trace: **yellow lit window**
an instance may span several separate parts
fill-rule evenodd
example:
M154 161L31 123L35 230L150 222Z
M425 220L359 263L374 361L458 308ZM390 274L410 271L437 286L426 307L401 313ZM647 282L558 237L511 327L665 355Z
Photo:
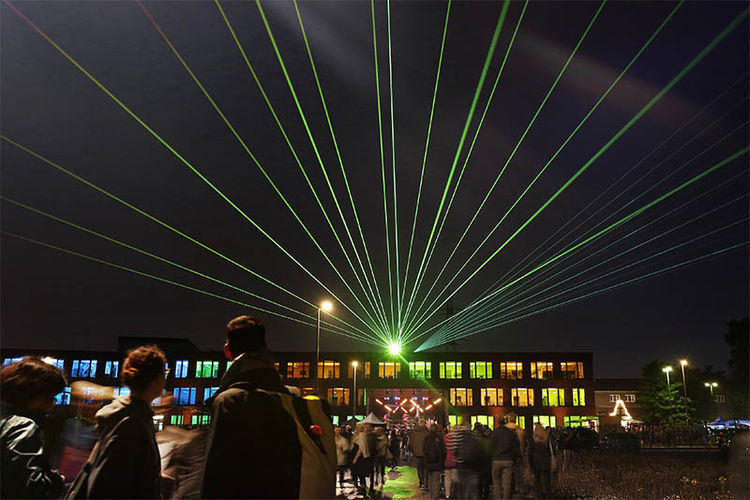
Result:
M553 362L540 362L531 362L531 378L544 379L553 379Z
M440 362L439 369L439 374L441 379L457 379L462 378L462 366L461 362Z
M534 393L533 389L529 388L512 388L511 391L512 401L512 405L521 407L530 406L534 406Z
M503 388L481 388L481 406L503 406Z
M486 415L477 415L475 416L471 416L471 425L473 429L475 423L479 423L489 427L490 429L494 429L494 417Z
M450 403L454 406L473 406L473 394L471 388L450 388Z
M331 406L345 406L350 404L350 388L328 388L328 400Z
M585 390L582 388L573 388L572 391L573 406L586 406L585 394Z
M318 363L318 378L328 379L329 378L340 378L340 363L332 361L323 361Z
M549 427L553 428L556 427L556 416L540 415L534 415L533 418L533 424L540 423L544 427Z
M288 362L287 365L287 378L308 378L311 376L310 371L310 362Z
M583 362L561 362L560 365L561 370L562 378L567 379L580 379L584 378L583 371Z
M378 374L379 378L398 378L400 375L400 362L378 362Z
M542 406L548 406L552 407L559 406L565 406L564 390L560 388L542 388Z
M517 380L523 378L523 371L521 362L500 362L500 378L505 379Z

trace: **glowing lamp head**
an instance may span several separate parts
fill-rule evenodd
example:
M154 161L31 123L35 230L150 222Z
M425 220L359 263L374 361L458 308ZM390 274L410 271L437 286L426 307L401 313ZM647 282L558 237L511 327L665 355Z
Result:
M670 372L674 369L670 366L666 366L662 368L662 371L666 373L666 372Z
M712 385L706 382L705 384L704 382L704 386L709 387Z
M353 367L356 368L358 367L358 361L353 361L352 364Z
M401 352L401 345L395 342L392 342L389 346L389 352L393 355L399 355Z
M710 385L715 388L716 387L718 386L718 383L714 382Z
M682 359L681 361L680 359L680 365L682 366L686 366L688 365L688 361L686 359Z
M329 301L325 300L327 301L323 301L320 305L320 309L326 312L328 312L332 310L333 308L333 304Z

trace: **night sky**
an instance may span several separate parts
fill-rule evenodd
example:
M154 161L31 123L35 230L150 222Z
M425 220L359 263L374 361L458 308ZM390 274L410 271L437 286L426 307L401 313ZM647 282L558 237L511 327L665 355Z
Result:
M2 4L2 134L144 210L314 303L331 296L114 102L8 6ZM135 2L22 2L12 4L47 34L356 312L361 309ZM748 145L748 24L746 19L451 299L456 310L464 307L631 169L630 173L567 227L571 228L617 197L551 253L569 247L600 221L619 219ZM748 315L748 245L665 274L501 326L459 342L456 349L512 351L593 351L596 376L636 376L648 360L688 358L693 366L726 367L725 323ZM118 335L185 337L206 349L219 349L227 320L252 310L3 235L2 246L2 347L113 349ZM300 10L380 288L388 288L371 16L369 2L301 2ZM146 7L354 290L359 287L214 2L145 2ZM430 286L597 9L599 2L530 2L424 281ZM448 282L676 4L672 2L607 3L436 288ZM570 266L557 282L723 205L727 206L566 283L571 286L705 234L714 233L578 291L585 293L748 241L748 166L746 154L584 248L544 277ZM686 2L453 283L454 289L746 7L742 2ZM2 140L2 195L159 255L312 315L316 311ZM405 266L445 16L446 2L392 2L391 7L393 90L401 275ZM460 1L452 4L409 279L424 250L503 3ZM251 2L223 2L223 8L345 246L349 242L256 6ZM3 201L1 229L253 304L259 301ZM355 241L358 234L292 2L263 2L264 9ZM389 211L392 207L386 6L377 2L376 10ZM524 3L512 1L458 165L460 169ZM305 350L314 348L314 328L263 314L272 350ZM375 348L325 332L321 348L332 350ZM672 210L670 215L586 260L589 255ZM335 314L364 328L340 303ZM533 279L508 290L510 299ZM441 310L431 324L446 317Z

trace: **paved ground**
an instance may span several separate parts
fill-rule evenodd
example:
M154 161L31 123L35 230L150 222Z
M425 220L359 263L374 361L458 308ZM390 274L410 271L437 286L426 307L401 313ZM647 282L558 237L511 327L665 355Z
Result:
M429 499L429 492L422 491L418 488L419 484L416 468L408 466L400 466L394 471L386 470L388 476L384 485L377 485L375 497L379 498L400 499L408 498L416 500L425 500ZM337 497L349 499L353 500L362 497L358 495L356 490L351 483L345 482L343 487L337 487ZM346 479L350 478L347 472Z

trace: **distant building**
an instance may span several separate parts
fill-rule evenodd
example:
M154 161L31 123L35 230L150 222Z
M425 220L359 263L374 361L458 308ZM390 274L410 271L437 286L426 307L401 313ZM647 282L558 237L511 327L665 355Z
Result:
M375 352L323 352L315 368L315 352L274 352L275 365L286 384L299 387L304 394L313 394L316 370L319 378L319 394L330 402L334 424L342 423L354 415L359 419L371 411L392 422L412 421L419 417L432 418L442 423L455 424L461 415L469 416L472 421L496 427L510 411L518 415L520 425L527 427L537 422L550 427L596 425L600 415L593 376L593 353L509 353L491 352L461 353L439 352L414 353L398 356ZM187 340L121 337L116 351L107 352L3 349L2 356L4 365L26 355L44 356L63 370L71 382L84 380L112 388L112 395L124 394L127 388L119 388L118 374L124 351L137 345L158 344L168 356L170 372L166 387L166 396L171 396L171 406L166 407L164 422L171 425L202 426L210 423L210 415L203 402L218 390L221 378L231 363L220 352L199 350ZM70 387L57 398L60 405L70 404ZM355 380L353 362L357 362L356 387L356 404L352 406ZM158 404L168 401L165 396Z
M636 423L641 421L641 407L639 401L638 394L642 379L638 378L603 378L595 380L595 402L597 415L601 424L621 425L625 423Z

